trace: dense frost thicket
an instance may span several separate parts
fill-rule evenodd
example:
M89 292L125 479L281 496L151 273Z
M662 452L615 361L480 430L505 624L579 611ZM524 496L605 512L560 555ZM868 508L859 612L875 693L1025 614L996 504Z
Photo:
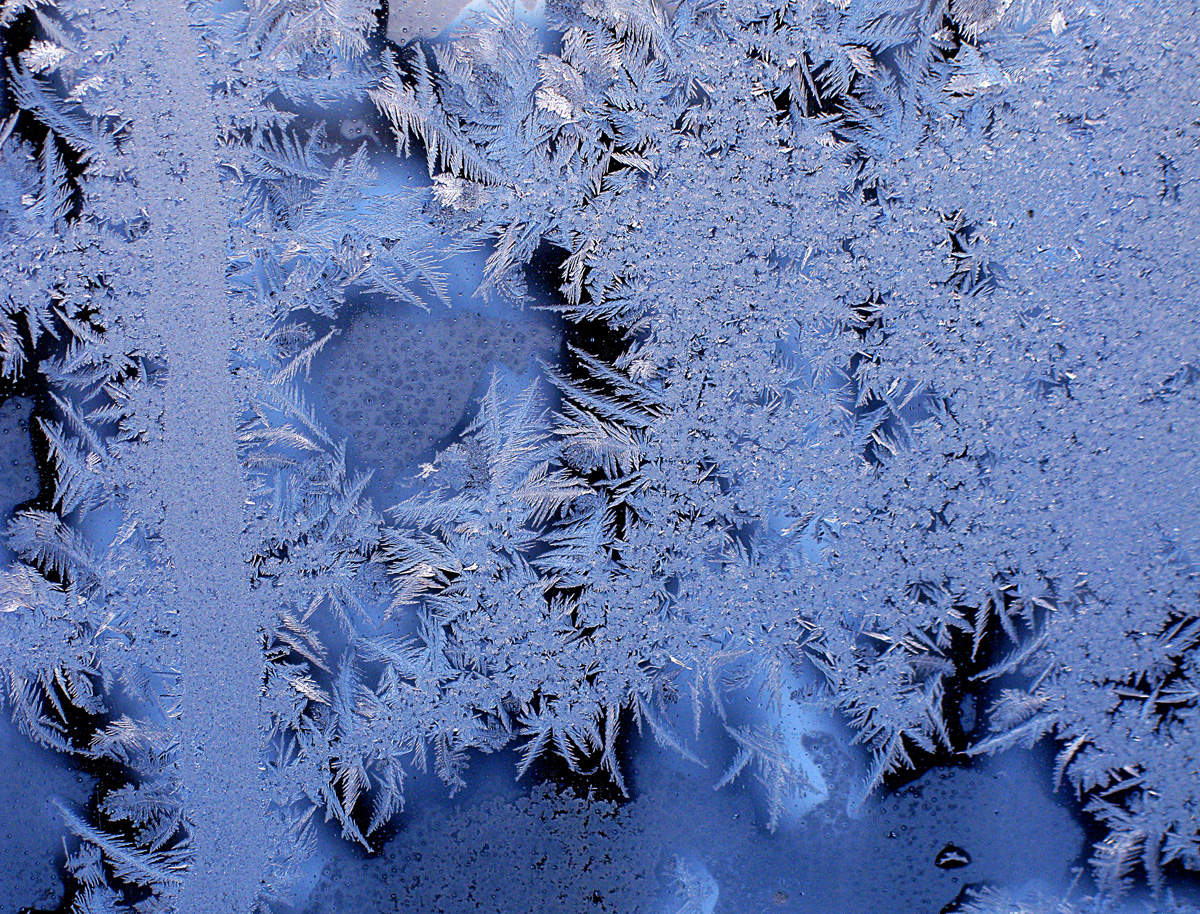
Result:
M66 910L250 911L311 854L321 818L366 848L403 807L406 781L432 770L453 790L468 783L471 755L518 747L522 775L547 759L626 792L620 749L631 725L687 756L703 721L717 721L736 747L717 783L758 779L770 826L813 786L783 729L798 702L838 711L874 760L854 802L935 761L1054 741L1057 779L1099 825L1084 905L1104 909L1138 885L1165 899L1172 878L1200 869L1200 667L1197 234L1200 229L1200 59L1192 0L591 0L547 2L550 43L506 5L487 6L443 42L384 45L385 11L372 0L2 1L10 116L0 124L0 369L7 383L45 384L35 430L57 481L6 527L14 561L0 575L0 675L13 720L30 738L107 772L90 807L60 806L72 845ZM518 309L530 302L531 265L554 261L567 347L532 378L498 368L457 441L424 456L398 504L373 504L370 477L410 462L337 439L309 370L336 345L328 328L365 300L448 309L447 268L474 244L490 250L479 295ZM391 129L397 152L427 162L429 186L384 187ZM1074 910L981 890L963 910ZM752 685L774 711L747 722L728 706ZM973 735L957 713L965 692L982 699L988 735ZM396 334L397 358L433 361Z

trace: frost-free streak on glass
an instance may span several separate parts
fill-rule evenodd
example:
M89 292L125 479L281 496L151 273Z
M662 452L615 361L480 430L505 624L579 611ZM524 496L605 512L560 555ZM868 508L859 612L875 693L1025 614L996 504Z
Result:
M393 0L388 9L387 37L392 41L401 44L418 38L431 39L443 33L472 9L485 7L485 3L478 0L464 4L461 0ZM521 7L526 15L535 13L541 4L541 0L520 0Z

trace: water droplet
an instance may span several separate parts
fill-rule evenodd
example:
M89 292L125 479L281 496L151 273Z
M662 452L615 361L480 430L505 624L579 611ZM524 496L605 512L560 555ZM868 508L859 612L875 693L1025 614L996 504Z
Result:
M971 863L971 857L965 850L948 842L938 853L934 862L937 867L948 870L964 867Z

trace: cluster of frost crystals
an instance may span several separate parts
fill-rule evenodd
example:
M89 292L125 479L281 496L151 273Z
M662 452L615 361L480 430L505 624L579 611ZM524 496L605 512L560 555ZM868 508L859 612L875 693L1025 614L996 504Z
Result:
M502 3L470 17L448 42L372 53L377 3L279 0L193 4L196 69L157 66L121 4L2 2L0 24L32 15L40 37L20 54L9 81L21 115L49 133L37 150L0 125L0 229L7 252L0 267L0 375L40 372L55 390L54 409L37 423L54 459L55 489L7 527L16 562L0 573L0 673L10 711L29 736L74 756L121 765L129 780L62 818L81 841L68 861L76 910L164 910L197 873L216 872L212 823L265 815L261 853L275 882L311 849L320 816L366 847L400 809L414 768L465 785L470 754L519 745L523 773L546 753L624 788L617 747L629 722L687 754L673 702L722 722L737 750L720 782L756 775L776 823L807 777L781 731L787 713L739 724L729 698L761 683L773 701L803 698L840 711L874 758L861 794L945 752L990 752L1051 737L1062 748L1056 768L1108 830L1093 853L1098 894L1116 898L1137 878L1159 889L1169 868L1199 869L1197 515L1197 147L1195 3L1053 0L550 0L546 10L555 50ZM548 247L562 254L558 305L572 346L530 386L497 374L459 440L430 458L399 504L376 506L309 394L308 375L339 317L362 295L423 307L445 297L445 256L481 242L490 250L481 292L521 299L527 266ZM221 683L195 658L225 647L217 630L180 649L181 543L221 555L245 604L228 609L262 650L250 694L222 696L263 748L239 760L263 808L229 809L176 759L197 721L179 717L186 696ZM189 541L178 517L203 506L182 479L163 487L162 441L179 432L167 395L225 418L234 470L242 514ZM235 379L225 393L179 389L190 350L160 297L173 283L177 214L207 214L197 287L220 290L217 319L201 324ZM394 128L400 152L426 157L430 192L380 192L370 105ZM141 182L168 180L210 182L202 208L142 198ZM950 696L986 690L990 735L969 743ZM170 82L183 98L204 100L185 139ZM263 875L247 863L228 882L245 898ZM139 113L138 90L163 106L164 131ZM46 333L59 337L55 357L28 364ZM164 0L148 0L166 23L184 21Z
M6 383L45 383L50 394L33 423L49 454L54 484L6 525L6 543L17 559L0 573L0 677L7 709L27 736L107 774L87 810L59 803L60 822L77 840L68 850L63 908L74 912L191 910L249 908L264 883L278 881L309 846L304 824L334 790L320 716L305 712L321 703L327 651L306 625L316 611L345 626L371 588L370 575L355 575L378 541L379 517L359 501L363 479L345 472L343 450L321 430L298 384L325 339L303 317L335 315L350 286L418 301L412 290L445 282L422 245L418 207L410 199L370 195L374 178L364 150L330 143L316 113L360 101L373 80L364 60L375 4L253 0L241 6L170 3L13 2L0 3L0 28L32 30L33 43L14 52L5 83L14 112L0 128L0 373ZM189 523L202 530L189 541L218 558L207 582L187 580ZM191 391L183 381L198 356L210 356L216 373ZM232 759L213 751L213 732L249 734ZM198 433L196 454L172 452L166 443L190 422ZM194 468L223 465L245 493L243 499ZM249 682L228 686L233 654L254 658ZM224 580L247 599L224 602L204 587ZM213 696L203 713L188 712L188 694ZM213 770L180 762L196 746ZM219 857L257 842L232 868ZM212 629L198 632L197 609L211 611ZM215 524L209 504L234 504ZM249 636L234 644L228 632L241 627ZM224 524L234 535L208 535ZM21 134L45 137L33 147ZM150 28L131 27L137 13Z
M499 284L546 241L563 249L564 318L605 324L623 340L617 354L580 351L552 379L562 398L552 425L562 474L589 490L547 509L546 553L519 562L530 519L497 502L490 517L516 545L485 566L463 551L448 561L403 552L400 601L423 598L453 638L476 617L529 606L464 584L463 572L516 584L532 572L597 662L573 690L565 718L558 688L508 693L535 751L553 740L568 754L602 749L580 701L606 721L614 704L648 712L683 684L718 704L730 671L755 665L776 683L785 665L812 661L876 760L866 789L916 762L916 753L985 752L1053 735L1063 746L1057 767L1111 831L1094 853L1101 891L1116 896L1137 867L1157 886L1164 864L1200 865L1194 768L1197 729L1195 532L1196 321L1194 276L1196 121L1189 4L1142 9L1063 2L741 2L660 4L600 1L549 7L562 48L548 54L501 8L476 18L447 46L407 52L372 96L403 136L423 144L439 198L464 231L495 239L490 273ZM988 739L966 747L945 701L948 686L996 684ZM738 768L753 760L766 783L784 787L787 764L768 734L744 734ZM486 676L500 652L462 658ZM405 515L420 530L454 518ZM566 654L542 653L559 670Z

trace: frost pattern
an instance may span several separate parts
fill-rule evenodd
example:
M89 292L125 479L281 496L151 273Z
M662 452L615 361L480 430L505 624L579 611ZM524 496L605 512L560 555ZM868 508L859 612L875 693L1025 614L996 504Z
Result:
M200 456L238 480L243 511L193 534L230 568L243 670L263 690L223 692L244 744L238 755L261 839L222 889L240 906L310 853L319 816L364 846L402 808L407 777L432 769L453 789L466 784L470 754L518 745L523 775L545 754L626 789L616 748L631 724L687 755L689 738L666 724L674 701L724 722L737 750L720 782L752 774L768 789L771 822L805 776L776 726L743 727L728 717L728 698L752 682L778 703L797 670L819 670L818 700L841 711L874 761L860 796L935 758L1057 741L1057 772L1108 831L1092 855L1098 898L1118 899L1137 878L1162 892L1165 868L1200 869L1200 804L1195 773L1200 708L1197 448L1197 133L1194 4L1007 0L602 0L547 4L554 50L502 3L470 18L448 43L372 52L375 3L280 0L191 4L183 30L200 44L205 150L181 149L130 101L150 39L126 45L123 6L96 15L76 1L6 2L0 22L32 17L40 37L9 66L9 90L20 112L0 129L0 225L6 244L0 305L0 375L41 374L54 390L54 414L39 421L57 473L52 495L7 525L15 562L0 576L0 674L13 718L30 737L70 755L119 762L129 781L102 796L92 820L64 805L74 910L169 910L221 867L210 816L234 814L217 777L196 780L184 763L221 732L200 730L187 702L210 687L201 644L178 646L198 597L178 578L188 510L201 502L182 481L155 491L137 469L170 470L184 440L172 404L212 405L231 444ZM445 258L476 243L491 250L480 294L524 300L527 265L548 248L562 255L558 308L569 328L603 328L610 345L577 344L526 389L498 372L464 435L425 464L413 496L379 507L305 392L328 322L364 293L418 306L445 300ZM211 339L189 339L157 298L181 287L159 237L194 212L185 201L140 201L137 178L184 182L191 168L211 183L205 242L226 260L200 278L227 294L209 309ZM431 189L381 193L370 131L329 133L322 118L371 104L392 126L400 153L425 157ZM968 743L948 696L969 687L992 694L988 737ZM220 359L224 393L184 389L190 346ZM38 148L13 133L20 118L44 128Z

